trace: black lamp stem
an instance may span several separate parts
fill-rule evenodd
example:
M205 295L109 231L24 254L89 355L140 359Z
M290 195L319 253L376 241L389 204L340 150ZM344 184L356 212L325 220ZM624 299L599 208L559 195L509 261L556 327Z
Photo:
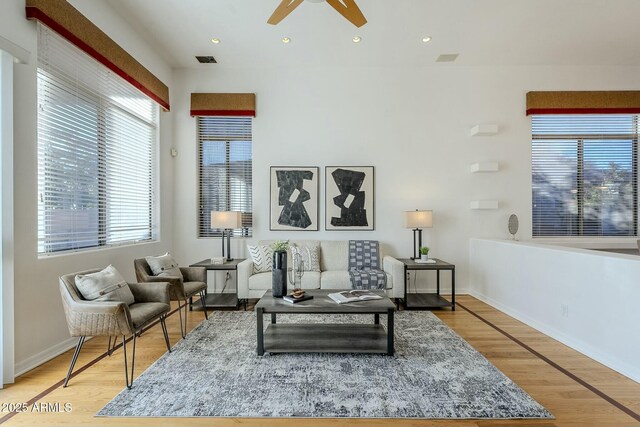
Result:
M419 258L419 255L417 255L417 252L419 252L419 249L422 245L422 229L416 228L414 229L413 230L413 257L410 259L414 260ZM416 248L416 233L417 235L418 244Z
M222 247L222 256L224 259L225 255L225 250L224 243L225 231L223 228L222 233L221 245Z
M230 254L231 254L230 247L230 241L231 233L231 229L227 229L227 261L233 261L233 259Z

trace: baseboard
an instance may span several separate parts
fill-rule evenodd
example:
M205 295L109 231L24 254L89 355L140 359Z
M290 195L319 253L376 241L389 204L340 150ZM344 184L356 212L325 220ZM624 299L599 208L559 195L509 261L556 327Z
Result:
M640 370L603 353L592 346L581 341L576 340L563 332L552 327L546 324L541 323L534 319L491 298L474 290L468 290L469 294L504 313L520 321L546 335L562 343L584 355L637 382L640 383Z
M73 348L77 345L78 339L72 337L47 349L16 363L15 366L15 378L39 366L67 351ZM92 337L87 337L88 341Z

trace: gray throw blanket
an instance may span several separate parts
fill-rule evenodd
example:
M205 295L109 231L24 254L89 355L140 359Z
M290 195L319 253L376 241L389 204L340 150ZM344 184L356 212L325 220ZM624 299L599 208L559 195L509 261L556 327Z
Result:
M387 278L385 272L380 269L380 265L379 242L366 240L349 240L349 260L348 267L353 289L386 289Z

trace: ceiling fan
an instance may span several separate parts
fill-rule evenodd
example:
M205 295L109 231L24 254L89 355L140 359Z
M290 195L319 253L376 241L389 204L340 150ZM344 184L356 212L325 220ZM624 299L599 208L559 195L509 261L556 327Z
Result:
M368 22L356 4L354 0L306 0L315 3L320 3L325 1L344 17L357 27L361 27ZM304 0L282 0L280 4L276 9L267 22L270 24L275 25L279 23L301 4Z

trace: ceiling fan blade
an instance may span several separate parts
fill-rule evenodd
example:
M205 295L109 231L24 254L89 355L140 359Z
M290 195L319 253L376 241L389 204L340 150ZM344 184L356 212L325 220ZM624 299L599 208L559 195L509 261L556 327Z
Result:
M305 0L282 0L280 4L276 9L267 22L270 24L275 25L282 21L286 17L301 4Z
M325 0L330 5L343 16L353 24L357 27L361 27L368 22L356 4L354 0Z

